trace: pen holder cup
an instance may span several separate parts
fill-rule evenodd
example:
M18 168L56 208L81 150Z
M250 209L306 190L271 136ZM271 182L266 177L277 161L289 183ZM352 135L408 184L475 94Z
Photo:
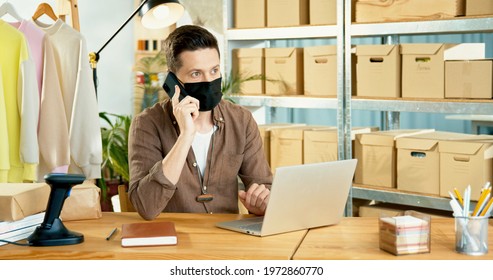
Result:
M391 217L381 214L379 220L379 245L380 249L396 255L404 255L422 253L429 253L431 249L431 241L430 237L431 229L431 216L414 211L405 211L403 215L400 215Z
M455 224L456 242L455 246L457 252L468 255L475 255L475 256L487 254L488 252L488 233L489 217L485 216L463 217L456 216L455 219Z

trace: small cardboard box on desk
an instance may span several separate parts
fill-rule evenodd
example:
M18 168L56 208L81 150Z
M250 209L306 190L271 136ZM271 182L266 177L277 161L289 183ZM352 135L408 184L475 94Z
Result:
M5 221L14 221L19 220L31 215L45 211L46 209L51 189L47 183L2 183L0 186L0 220ZM60 216L62 220L67 221L71 220L96 219L101 217L100 194L99 188L93 184L89 183L85 183L73 187L70 196L66 199Z
M71 195L66 199L60 215L61 219L64 221L77 220L94 219L98 219L102 217L102 213L100 201L100 190L97 186L92 183L86 181L83 184L77 185L72 188Z
M0 183L0 221L15 221L20 220L28 216L45 211L50 192L50 187L45 183Z

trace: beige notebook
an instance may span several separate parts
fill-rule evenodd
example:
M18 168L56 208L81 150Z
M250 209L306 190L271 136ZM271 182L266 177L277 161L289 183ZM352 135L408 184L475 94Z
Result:
M144 222L140 223L122 224L122 234L121 245L122 247L145 246L175 245L177 244L177 237L175 229L174 223L170 222Z

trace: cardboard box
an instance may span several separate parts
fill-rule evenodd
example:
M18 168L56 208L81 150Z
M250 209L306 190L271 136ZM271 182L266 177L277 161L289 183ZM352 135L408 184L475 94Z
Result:
M299 165L304 164L303 153L304 130L308 130L326 128L328 127L314 126L302 126L298 127L293 127L270 129L271 143L270 144L271 169L274 174L276 167L286 166Z
M484 59L484 44L465 43L463 44L401 44L402 64L402 97L409 98L445 98L445 60L467 60Z
M233 55L233 73L244 79L253 76L258 75L265 76L264 69L264 49L260 48L244 48L240 49L233 49L232 53ZM265 92L264 87L264 79L257 79L255 80L241 82L240 86L239 93L248 94L262 94Z
M355 3L355 18L356 22L379 22L400 21L422 19L433 19L450 18L458 16L463 16L465 13L465 0L435 0L431 3L427 0L398 1L392 0L360 0Z
M309 24L309 0L267 0L267 27L282 27L297 26Z
M338 160L338 142L337 127L327 127L329 128L320 129L306 130L304 131L303 152L304 163L314 163L332 161ZM362 133L367 133L378 130L378 127L352 127L351 138L354 144L355 135Z
M441 218L445 217L450 218L450 213L446 211L430 209L426 209L422 208L405 205L386 203L378 203L371 205L363 205L359 207L359 217L379 217L382 215L392 216L396 216L404 213L405 211L412 210L427 214L431 217Z
M413 130L400 130L380 131L369 133L365 133L356 135L354 154L358 162L356 169L354 182L358 184L377 186L392 188L396 188L396 169L397 153L395 145L395 139L401 137L424 133L432 132L434 130L423 130L415 129Z
M338 146L337 127L327 127L329 128L318 130L308 130L304 131L303 152L303 159L305 164L310 163L314 163L332 161L338 161Z
M357 75L356 79L357 87L357 96L374 97L401 97L401 59L398 45L359 45L356 47L357 65Z
M234 28L259 28L266 27L266 0L234 0Z
M485 183L493 181L493 139L491 140L469 141L442 141L439 143L440 163L440 196L449 197L449 191L453 191L456 187L462 194L467 186L471 185L471 199L478 201L480 192Z
M491 99L493 90L493 60L470 60L466 61L445 61L445 98L460 98L483 99Z
M337 0L309 0L309 19L310 25L335 25L337 22Z
M279 123L275 123L273 124L266 124L258 125L259 130L263 145L264 153L269 164L270 166L271 162L271 159L270 161L271 155L270 149L271 141L271 135L270 131L273 129L279 129L291 127L305 126L305 124L299 124Z
M489 0L466 0L466 4L465 13L466 16L487 15L493 15L493 1Z
M303 84L303 48L267 48L265 51L265 70L266 78L274 81L265 81L265 92L269 95L302 95L304 87Z
M0 183L0 221L17 221L31 215L45 211L51 188L45 183Z
M311 96L337 96L337 46L333 45L326 46L305 47L303 51L304 59L303 58L304 68L304 95Z
M471 139L475 135L437 131L431 133L421 134L413 136L399 138L396 140L397 156L397 189L399 190L436 195L440 195L440 156L438 151L439 141L444 140L456 140Z
M85 182L79 185L73 186L69 197L65 200L60 216L63 221L79 220L94 219L98 219L102 217L102 213L100 199L100 188L91 183Z

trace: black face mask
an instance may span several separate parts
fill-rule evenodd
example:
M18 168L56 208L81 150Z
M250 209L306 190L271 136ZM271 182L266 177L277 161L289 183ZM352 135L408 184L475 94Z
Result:
M186 94L199 100L199 111L209 111L216 107L222 99L221 84L222 79L221 77L217 79L210 82L183 83Z

